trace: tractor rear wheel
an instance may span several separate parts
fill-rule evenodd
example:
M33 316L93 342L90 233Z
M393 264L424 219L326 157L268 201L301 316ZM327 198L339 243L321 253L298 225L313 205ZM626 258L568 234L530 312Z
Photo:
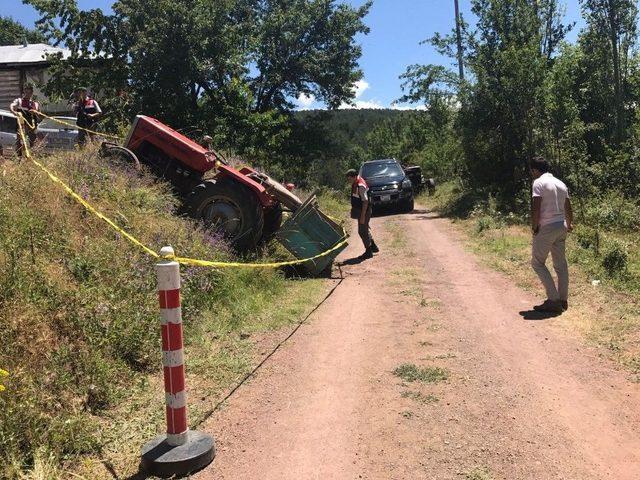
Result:
M234 248L240 252L248 251L256 247L263 234L264 214L262 207L255 194L245 186L237 182L230 180L220 179L222 180L208 180L196 186L194 190L185 198L185 206L189 215L195 219L202 221L207 229L220 234L230 242Z

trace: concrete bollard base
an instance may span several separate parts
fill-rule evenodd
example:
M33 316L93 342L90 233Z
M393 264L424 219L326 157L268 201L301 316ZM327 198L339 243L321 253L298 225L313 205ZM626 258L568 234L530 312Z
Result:
M172 446L167 443L165 435L159 436L148 442L142 449L142 456L141 463L144 470L148 473L163 478L174 476L182 477L203 468L213 461L215 454L214 440L212 436L196 431L187 431L187 441L181 446Z

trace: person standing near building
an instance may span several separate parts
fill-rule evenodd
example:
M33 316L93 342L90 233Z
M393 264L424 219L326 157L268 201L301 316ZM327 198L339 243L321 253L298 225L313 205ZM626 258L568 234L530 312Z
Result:
M346 172L347 179L351 184L351 217L358 220L358 232L366 251L358 258L365 259L369 259L373 257L373 253L378 253L379 250L372 237L369 225L372 213L372 206L370 202L369 192L369 188L365 180L357 174L356 170L351 169Z
M76 95L77 101L75 105L75 111L77 118L77 122L76 123L79 128L78 139L78 143L80 147L86 146L87 136L92 141L95 135L85 130L95 130L95 126L98 118L102 113L102 111L96 100L92 98L88 95L88 89L85 87L79 87L76 91Z
M26 84L23 89L23 93L21 97L16 99L10 104L10 110L15 116L22 115L25 120L23 123L24 133L30 148L33 147L37 139L36 131L40 119L36 112L40 112L40 106L38 102L33 99L34 88L32 84ZM18 157L22 157L24 149L22 138L18 130L16 142L16 153Z
M537 157L530 161L530 170L534 179L532 195L531 223L533 236L532 247L532 266L545 288L547 299L540 305L535 306L534 310L543 312L560 313L568 309L569 276L565 244L568 232L573 230L573 214L567 186L549 172L549 164L545 159ZM545 263L550 252L558 281L556 285Z

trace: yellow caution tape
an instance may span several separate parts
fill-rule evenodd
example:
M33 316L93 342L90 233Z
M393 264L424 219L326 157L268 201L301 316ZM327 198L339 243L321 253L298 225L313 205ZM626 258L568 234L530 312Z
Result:
M340 242L330 249L317 255L303 259L272 263L251 263L229 262L218 262L194 259L174 256L163 256L163 258L174 260L184 265L207 267L220 268L277 268L287 266L293 266L316 260L326 256L338 250L347 244L346 232L344 232L344 236Z
M147 247L93 207L79 195L42 164L33 158L30 151L28 142L25 137L24 130L21 122L25 120L21 114L18 122L19 128L19 132L21 136L26 157L48 175L51 180L61 186L66 192L86 209L105 222L130 241L143 249L152 256L159 258L158 254L151 249Z
M34 121L33 125L29 123L27 119L21 114L19 115L21 115L24 122L31 130L35 130L37 126L36 122ZM31 112L35 112L35 110L30 110Z
M74 191L57 176L42 164L33 158L30 151L28 142L25 136L23 123L25 120L22 114L18 114L18 130L22 140L26 157L30 160L46 174L55 183L61 186L68 194L88 211L106 223L125 238L154 258L161 258L160 255L124 230L90 204ZM218 262L173 256L163 256L162 258L174 260L184 265L219 268L277 268L285 266L290 266L302 264L324 257L338 250L347 244L347 235L343 228L343 239L329 250L308 258L288 261L269 263L251 263L229 262Z
M29 110L32 112L40 116L51 120L57 123L71 127L75 129L81 130L100 136L108 138L117 139L122 139L122 137L114 135L99 132L84 128L74 124L61 120L57 118L51 117L39 111L33 110ZM27 123L31 128L35 128L32 127ZM22 118L24 119L26 123L26 119Z

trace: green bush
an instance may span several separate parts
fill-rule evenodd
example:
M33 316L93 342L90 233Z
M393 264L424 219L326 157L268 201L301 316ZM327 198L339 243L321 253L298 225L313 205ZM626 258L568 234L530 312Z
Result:
M611 277L617 277L627 273L629 255L626 246L619 242L614 240L607 248L602 259L602 264L607 274Z
M487 230L493 229L495 226L495 221L491 217L484 216L476 218L476 226L475 230L477 234L480 234Z
M586 250L593 250L597 254L599 253L600 243L600 235L598 231L594 228L586 226L580 225L574 231L575 238L578 245L582 248Z
M587 224L592 225L597 225L601 228L616 231L625 231L636 230L640 228L640 207L637 203L626 198L621 194L617 192L612 192L602 197L591 200L585 209L585 219Z

